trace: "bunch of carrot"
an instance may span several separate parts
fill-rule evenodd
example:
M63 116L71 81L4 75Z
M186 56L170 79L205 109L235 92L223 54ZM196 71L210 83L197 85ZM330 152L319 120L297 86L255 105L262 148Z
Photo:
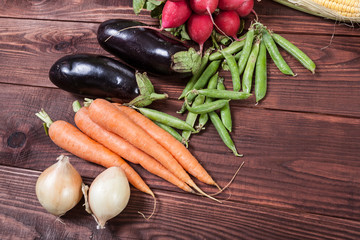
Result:
M195 183L189 175L189 173L202 182L215 186L220 189L218 185L185 146L168 133L142 114L129 107L115 104L103 99L96 99L88 106L79 108L76 112L74 120L77 127L63 120L57 120L54 123L44 110L36 114L41 119L44 121L48 129L49 136L54 143L63 149L87 161L101 165L107 168L114 166L120 166L124 171L130 183L139 190L150 195L156 200L153 192L140 176L124 159L135 164L138 164L148 171L168 181L186 192L193 193L197 192L214 200L220 201L202 191Z

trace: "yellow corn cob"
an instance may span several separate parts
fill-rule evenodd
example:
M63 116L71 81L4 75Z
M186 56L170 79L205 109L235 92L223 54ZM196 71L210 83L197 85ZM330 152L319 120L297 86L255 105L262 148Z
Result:
M360 15L360 1L358 0L312 0L316 3L336 12L341 15L345 17L359 17Z
M289 7L314 15L334 20L354 23L355 22L360 23L360 0L272 0L282 4Z

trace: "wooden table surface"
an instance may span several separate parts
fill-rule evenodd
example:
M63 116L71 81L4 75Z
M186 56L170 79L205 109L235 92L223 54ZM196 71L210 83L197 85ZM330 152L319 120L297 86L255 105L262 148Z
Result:
M108 222L105 230L97 230L95 221L82 207L83 200L62 218L63 224L43 209L36 198L35 185L38 176L46 168L55 162L56 157L63 153L70 156L71 162L83 177L85 183L89 184L104 168L84 161L60 149L45 135L41 121L33 115L43 107L54 119L61 119L74 123L71 103L76 99L83 99L55 87L48 79L49 68L59 57L74 53L94 53L110 56L97 44L96 31L102 21L113 18L137 19L149 24L157 24L146 11L137 16L132 12L132 0L111 1L89 0L8 1L4 0L0 2L0 137L0 239L360 239L360 37L359 25L349 26L296 11L268 0L256 1L255 8L262 23L293 42L311 57L318 66L315 76L306 70L288 54L282 52L285 59L296 73L297 77L290 77L280 74L272 61L268 62L268 93L264 101L256 105L253 97L245 101L231 103L234 124L233 139L239 151L244 154L244 158L237 158L225 147L213 126L209 125L205 131L191 138L190 150L220 185L224 186L231 178L241 162L246 162L229 189L219 196L223 205L208 199L183 192L172 185L132 164L156 195L158 203L155 215L146 222L137 211L150 215L154 203L151 197L131 187L131 196L129 204L121 214ZM169 93L170 99L156 103L152 107L183 118L175 113L183 102L176 100L186 83L176 78L172 81L151 77L157 91ZM213 188L197 182L206 192L216 192ZM227 83L231 81L229 72L221 72Z

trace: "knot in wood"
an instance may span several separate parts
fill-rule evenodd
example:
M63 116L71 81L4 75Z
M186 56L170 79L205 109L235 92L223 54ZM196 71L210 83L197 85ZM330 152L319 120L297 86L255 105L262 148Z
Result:
M20 132L14 132L8 137L7 141L7 145L12 148L17 148L21 147L25 144L26 140L26 135L24 133Z

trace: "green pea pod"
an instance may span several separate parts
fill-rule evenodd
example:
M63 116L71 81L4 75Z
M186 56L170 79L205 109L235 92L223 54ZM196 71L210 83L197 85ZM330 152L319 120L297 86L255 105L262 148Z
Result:
M218 71L221 61L219 59L218 61L214 61L209 64L202 74L199 79L194 85L193 89L200 89L205 87L208 83L212 76L213 78L214 74Z
M314 75L316 66L314 62L302 51L289 41L283 37L278 34L272 33L272 37L279 46L281 47L289 53L299 61L303 66L309 70L310 70Z
M220 99L240 100L242 100L247 99L247 98L252 95L250 93L242 92L238 92L230 90L226 90L210 89L201 89L199 90L193 91L198 94L204 95L207 97L215 98Z
M219 72L216 72L210 79L208 82L207 87L205 88L210 89L214 89L216 88L219 77Z
M216 89L219 77L217 72L209 81L209 82L206 89ZM207 97L205 101L205 103L207 103L212 102L213 99L209 97Z
M233 86L233 90L236 91L240 91L241 87L241 81L240 77L239 70L237 63L234 56L226 52L222 51L221 52L225 58L231 74Z
M264 41L266 48L275 64L278 68L283 74L295 76L295 75L291 69L283 58L278 49L276 45L276 44L271 36L268 32L267 30L263 30L262 33L262 38Z
M208 121L209 118L207 113L203 113L205 114L200 114L198 122L198 125L195 127L196 131L202 131L200 130L204 129L204 127Z
M223 124L220 118L217 114L216 112L211 112L209 113L208 114L210 119L212 123L216 129L219 135L227 147L233 152L235 156L239 156L242 157L243 155L238 153L235 145L229 133Z
M187 106L188 111L193 113L200 114L208 113L219 109L225 106L230 100L231 99L221 99L206 103L205 103L201 105L192 107L193 106Z
M216 73L210 77L211 78L207 80L204 86L200 85L194 87L197 87L195 88L191 91L188 92L185 97L185 100L181 108L177 113L184 113L186 109L188 104L191 104L193 100L194 100L197 95L197 94L192 93L197 90L196 89L204 87L206 84L211 85L217 84L218 72Z
M177 129L184 130L195 131L195 129L187 123L184 121L178 118L163 112L158 111L153 109L145 108L135 108L138 110L145 116L154 121L156 121L167 125L171 127L173 127Z
M238 62L239 74L242 74L244 70L250 54L251 52L252 47L255 35L255 30L256 29L252 28L248 30L245 41L245 44L243 48L242 53Z
M263 41L261 41L260 46L259 54L256 62L255 71L255 86L254 93L255 91L256 102L258 102L264 98L266 94L267 88L267 64L266 47Z
M165 124L155 121L153 121L154 123L166 131L170 134L176 139L187 147L188 147L188 141L183 138L182 135L173 128Z
M244 92L250 93L251 91L253 76L254 71L257 58L259 50L260 41L256 40L256 41L254 44L247 62L246 67L244 71L243 78L242 87Z
M199 78L207 66L209 59L210 52L211 51L207 50L201 60L201 62L200 66L198 70L190 79L187 83L181 94L178 99L181 99L185 97L186 93L188 93L194 86L196 82Z
M198 125L194 128L198 131L202 130L206 124L209 118L207 113L203 113L202 115L201 113L199 118ZM218 80L219 79L218 74L217 72L209 81L207 87L207 89L216 89ZM213 101L213 99L209 97L206 97L205 102L205 103L209 103ZM221 79L223 79L222 77Z
M210 79L217 71L220 65L221 61L219 60L215 61L214 61L209 64L201 75L195 84L194 83L193 89L199 89L204 88ZM197 95L190 92L188 92L185 97L187 102L187 104L189 104L193 101L196 96ZM183 113L186 109L186 103L184 103L182 108L177 112L179 113Z
M245 44L245 40L240 40L242 41L236 41L232 42L229 46L223 49L222 51L230 54L234 54L238 52L243 48ZM224 58L223 54L220 52L215 52L211 54L209 58L210 61L220 60Z
M231 132L232 130L232 119L230 105L228 102L225 106L220 109L220 116L221 120L228 131ZM219 90L226 90L225 86L223 82L224 81L220 79L218 83L217 88Z
M191 126L193 127L198 117L198 115L197 113L189 112L188 113L185 121ZM195 107L200 105L204 103L205 98L206 97L202 95L198 95L195 99L192 105L192 107ZM183 130L181 135L183 139L184 139L187 143L192 133L192 131L187 130ZM194 130L198 131L197 129Z
M236 61L239 61L240 57L241 57L242 51L239 51L239 52L234 55L236 56L234 56Z

